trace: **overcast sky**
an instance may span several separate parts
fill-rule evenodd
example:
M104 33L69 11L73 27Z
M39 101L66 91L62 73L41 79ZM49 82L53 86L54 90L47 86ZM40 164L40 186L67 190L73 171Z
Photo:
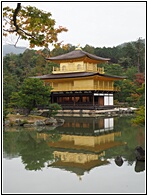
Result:
M91 46L98 47L111 47L116 46L125 42L136 41L140 37L144 39L146 38L146 2L22 2L22 6L28 6L26 5L34 6L45 11L51 12L52 16L56 21L56 26L62 26L67 28L69 32L65 32L59 35L59 41L63 41L64 44L70 43L76 47L79 43L82 48L87 44ZM3 7L8 6L15 8L17 3L17 2L3 3ZM27 42L19 41L19 45L28 46ZM13 37L4 39L5 43L12 41Z

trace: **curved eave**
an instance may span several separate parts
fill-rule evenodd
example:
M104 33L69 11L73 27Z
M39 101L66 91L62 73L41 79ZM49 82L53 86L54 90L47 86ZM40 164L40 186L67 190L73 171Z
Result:
M106 62L110 60L109 58L104 58L91 54L81 50L77 50L64 54L54 57L47 58L46 60L53 62L59 63L64 62L70 62L79 61L83 60L88 62L89 61L96 62L94 63L101 62Z
M52 60L47 59L48 61L53 62L60 64L61 63L65 63L69 62L72 63L73 62L84 61L84 63L88 63L86 62L93 63L97 63L95 64L100 63L107 62L111 59L100 60L102 59L99 60L93 59L86 57L83 57L79 58L72 59L62 60L56 60L52 59Z
M116 80L122 80L128 78L125 76L116 76L110 75L100 74L97 72L81 72L77 73L73 73L59 74L50 74L39 76L35 76L31 78L38 78L43 80L50 79L58 79L75 78L90 77L94 76L98 77L102 77L109 78Z
M72 62L83 61L84 59L84 57L80 57L78 58L63 59L57 59L51 58L45 59L51 62L60 63L58 64L66 62Z
M112 78L116 80L123 80L127 78L127 76L121 76L111 75L103 74L99 74L100 76L105 77Z

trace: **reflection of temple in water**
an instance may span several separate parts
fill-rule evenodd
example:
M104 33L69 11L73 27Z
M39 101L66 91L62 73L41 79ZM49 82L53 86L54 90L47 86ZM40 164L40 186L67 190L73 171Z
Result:
M54 149L54 154L55 162L49 165L49 167L54 167L59 168L73 172L80 176L89 171L93 168L110 163L105 158L105 152L106 150L116 146L124 145L124 143L120 141L115 141L115 137L120 137L121 133L114 130L114 118L99 119L89 118L83 119L71 118L66 120L63 126L58 128L59 133L61 133L61 137L59 141L53 142L48 142L49 134L43 133L38 133L37 137L47 140L49 146Z
M114 119L112 118L81 118L77 117L71 118L66 117L66 118L65 122L63 126L58 128L59 131L64 133L82 135L96 135L96 133L100 134L102 132L103 134L108 131L112 131L114 128Z

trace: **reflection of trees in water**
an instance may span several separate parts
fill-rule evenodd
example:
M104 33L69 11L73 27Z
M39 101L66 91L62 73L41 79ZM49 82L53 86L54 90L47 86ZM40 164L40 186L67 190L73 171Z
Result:
M45 141L36 137L36 132L32 131L32 132L27 131L24 131L20 132L6 132L4 135L4 151L7 155L8 157L12 157L12 152L15 157L16 154L20 154L18 155L21 156L23 164L24 164L26 169L31 170L39 170L45 166L45 163L49 161L54 159L53 154L53 150L48 146L47 141ZM51 136L48 137L49 141L56 141L61 138L60 137L59 134L55 133L50 135L52 136L50 137Z
M25 168L29 170L39 170L44 167L44 163L49 160L52 159L53 159L52 150L48 147L47 143L43 140L37 141L33 139L30 135L29 140L23 141L25 142L19 141L22 143L23 147L20 151L20 156L22 157L22 161L25 165Z
M115 118L115 130L120 130L122 133L120 138L115 138L115 140L125 141L127 144L123 146L119 146L115 148L110 149L106 151L106 156L111 159L112 155L115 157L119 155L121 155L128 163L128 165L132 165L135 161L136 159L134 151L135 147L139 145L139 138L136 136L142 135L142 137L140 139L140 143L143 148L145 144L145 140L144 138L145 132L144 127L138 127L132 126L130 121L131 119L131 117L127 117L129 116L123 118L119 117Z
M3 147L4 151L3 153L5 158L9 158L10 159L14 157L17 157L19 153L19 148L17 144L18 136L19 138L19 133L9 132L5 132L4 130L3 135Z

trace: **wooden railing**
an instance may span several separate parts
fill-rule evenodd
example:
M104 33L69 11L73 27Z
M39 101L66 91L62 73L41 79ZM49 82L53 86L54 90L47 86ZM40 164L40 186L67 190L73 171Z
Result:
M88 69L84 67L80 68L82 69L77 69L77 67L73 67L73 69L69 69L68 67L64 67L66 68L64 69L57 67L53 67L53 71L52 72L53 74L62 73L77 72L84 72L84 71L88 72L92 71L90 72L96 72L96 71L101 74L102 74L106 73L104 71L104 67L103 67L95 68L97 67L93 68L93 67L90 69Z
M66 91L92 91L96 90L101 91L120 91L120 88L118 87L106 87L108 86L104 87L97 87L96 89L95 85L93 88L87 87L80 87L82 86L78 87L72 87L74 86L69 87L69 86L61 88L61 86L59 87L52 87L54 88L50 91L54 92L57 91L63 91L61 92Z
M99 66L98 71L100 74L104 74L105 72L104 71L104 67L100 67Z
M52 73L55 74L62 73L66 73L75 72L73 73L78 72L83 72L87 70L84 69L79 69L75 68L75 70L73 67L73 70L67 68L67 67L64 69L59 68L57 67L53 67L53 69Z

